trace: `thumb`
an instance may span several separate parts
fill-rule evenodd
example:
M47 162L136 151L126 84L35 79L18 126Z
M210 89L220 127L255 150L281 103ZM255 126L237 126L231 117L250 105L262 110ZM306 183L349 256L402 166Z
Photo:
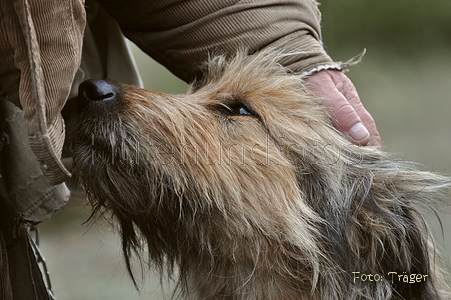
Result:
M357 92L354 86L348 77L339 71L326 70L315 73L306 79L306 86L314 95L322 100L321 104L328 110L335 128L341 132L353 143L359 145L369 145L380 147L380 138L374 120L364 107L360 100Z
M349 105L354 113L350 113L351 116L339 111L336 112L337 118L341 123L345 131L349 133L349 136L362 145L370 144L371 145L380 148L381 141L380 136L373 118L365 108L360 99L356 89L352 82L344 73L335 71L327 71L339 93L344 97L347 103L346 106ZM365 135L369 135L367 140L362 137Z

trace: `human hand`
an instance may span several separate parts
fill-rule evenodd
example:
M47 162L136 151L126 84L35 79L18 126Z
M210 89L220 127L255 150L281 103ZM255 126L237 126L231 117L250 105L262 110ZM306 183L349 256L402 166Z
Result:
M380 148L381 142L380 136L377 130L376 125L372 117L364 107L352 82L343 72L334 70L322 70L311 75L305 79L306 86L313 95L322 99L321 104L329 110L335 128L344 134L350 142L359 145L371 145Z

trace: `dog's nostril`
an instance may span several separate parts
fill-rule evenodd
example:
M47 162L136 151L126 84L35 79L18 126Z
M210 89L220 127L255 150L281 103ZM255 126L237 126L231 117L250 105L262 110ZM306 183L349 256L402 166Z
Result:
M107 101L116 99L117 93L116 86L108 81L91 79L81 83L79 87L78 104L78 110L79 112L85 109L88 104L93 101Z
M79 88L79 93L88 100L95 101L109 100L114 98L116 95L116 89L115 85L103 80L91 80L83 81Z

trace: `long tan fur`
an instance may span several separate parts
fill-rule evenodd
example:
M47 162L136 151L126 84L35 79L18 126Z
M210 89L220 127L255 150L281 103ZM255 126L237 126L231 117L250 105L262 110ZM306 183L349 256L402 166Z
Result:
M106 82L115 87L115 98L109 101L92 101L81 114L75 145L75 170L96 213L112 213L118 222L127 265L131 273L130 260L134 252L143 260L171 274L177 269L177 291L173 297L187 299L445 299L443 275L437 265L438 257L427 225L417 208L430 206L448 199L449 178L417 170L413 164L392 159L389 155L374 148L351 145L330 123L330 119L317 101L306 92L301 79L289 73L277 63L282 54L261 53L252 55L240 51L235 58L215 57L205 66L205 78L195 83L187 95L167 95L116 82Z

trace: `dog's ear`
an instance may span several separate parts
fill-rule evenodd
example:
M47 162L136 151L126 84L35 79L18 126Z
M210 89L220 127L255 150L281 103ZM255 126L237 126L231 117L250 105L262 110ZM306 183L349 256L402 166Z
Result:
M317 161L306 161L298 167L298 178L299 186L310 206L324 220L321 230L323 235L322 248L331 260L335 262L350 276L349 281L357 291L372 290L370 298L390 286L393 294L399 295L403 299L438 299L437 289L440 272L436 264L437 254L433 245L430 231L426 222L418 209L429 208L449 198L450 178L428 172L420 171L412 163L394 160L380 151L363 147L347 147L340 150L340 158L333 164L323 164ZM384 278L381 282L353 281L352 272L363 274L381 274ZM417 274L422 280L413 279Z
M380 159L375 160L362 153L362 160L359 164L348 167L349 172L360 176L348 179L350 212L347 219L346 235L351 245L363 245L358 249L354 249L352 253L359 258L357 266L364 271L365 267L372 267L367 271L388 273L395 272L402 277L392 278L397 293L407 299L436 299L437 295L434 288L436 255L432 242L432 237L426 221L421 214L421 210L427 209L443 203L449 195L450 178L428 172L420 171L413 163L394 160L381 154ZM412 280L405 280L407 275L411 278L412 274L419 274L428 276L427 280L412 284Z
M344 201L347 211L344 240L347 244L346 249L353 259L349 265L355 271L385 274L391 282L396 294L400 295L405 299L437 299L438 295L434 287L436 255L432 242L431 233L425 220L421 214L420 209L431 208L443 201L450 183L448 178L428 172L419 171L413 163L394 160L381 153L378 159L359 147L361 160L358 164L347 166L343 179L346 190L343 191ZM422 280L413 284L411 278L419 274L427 276L427 280Z

